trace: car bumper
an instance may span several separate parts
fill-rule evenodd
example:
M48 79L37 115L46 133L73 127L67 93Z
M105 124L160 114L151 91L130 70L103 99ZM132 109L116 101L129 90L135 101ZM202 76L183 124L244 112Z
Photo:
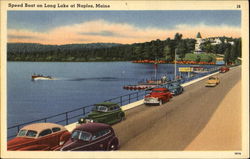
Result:
M160 101L157 99L144 99L144 104L152 105L156 104L160 104Z
M217 85L216 83L208 83L204 86L209 87L213 87Z
M172 95L175 96L180 94L184 91L180 90L179 91L171 92Z

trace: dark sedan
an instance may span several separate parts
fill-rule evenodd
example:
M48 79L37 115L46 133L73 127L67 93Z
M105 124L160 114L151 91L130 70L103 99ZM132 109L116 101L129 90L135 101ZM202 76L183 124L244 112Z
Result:
M103 123L108 124L110 125L121 121L125 119L125 113L120 107L118 104L110 102L105 102L96 104L95 105L92 112L85 117L80 118L78 121L79 124L91 122Z
M167 87L169 90L173 95L177 95L181 94L184 90L184 89L179 82L173 82L169 84L168 83Z
M106 124L100 123L87 123L81 125L77 127L72 131L70 139L66 142L64 144L60 149L62 151L98 151L113 150L117 150L119 147L119 142L112 127Z

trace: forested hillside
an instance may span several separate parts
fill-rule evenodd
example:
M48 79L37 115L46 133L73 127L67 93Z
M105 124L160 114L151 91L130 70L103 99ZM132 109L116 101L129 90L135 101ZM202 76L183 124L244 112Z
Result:
M159 40L159 39L150 41L150 42L130 44L124 45L125 44L105 43L81 44L55 45L48 45L25 43L8 43L7 48L7 57L8 61L70 61L74 62L87 61L120 61L141 60L145 59L152 60L158 59L161 60L172 61L174 60L175 52L176 51L179 60L183 60L186 54L193 53L196 40L194 39L183 39L181 34L177 33L174 39ZM224 43L217 45L213 46L208 42L204 44L203 48L204 52L209 53L218 54L222 54L226 53L226 60L230 61L233 58L241 56L241 39L230 39L236 43L232 46L228 43Z

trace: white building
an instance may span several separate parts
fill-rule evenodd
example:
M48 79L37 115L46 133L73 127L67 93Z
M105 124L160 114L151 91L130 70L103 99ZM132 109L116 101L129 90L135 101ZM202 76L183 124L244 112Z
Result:
M212 37L204 39L202 39L200 32L198 32L196 38L195 48L194 52L195 54L199 54L204 53L201 47L201 44L208 41L212 44L210 45L218 45L222 43L221 39L218 37ZM227 41L227 38L226 40L225 38L224 43L231 43L229 44L234 45L234 41Z
M201 48L201 44L205 42L204 39L202 39L200 32L198 32L196 38L195 48L194 53L197 54L203 53L202 49Z
M210 38L211 45L217 45L222 43L222 41L218 38L212 38L211 40Z

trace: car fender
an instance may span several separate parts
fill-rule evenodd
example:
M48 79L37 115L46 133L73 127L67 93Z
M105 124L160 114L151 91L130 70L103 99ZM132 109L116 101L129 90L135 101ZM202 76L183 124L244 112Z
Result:
M122 111L120 112L121 116L125 118L125 113Z
M118 138L114 136L108 143L107 149L108 151L109 146L113 143L117 144L117 148L119 149L119 147L120 147Z
M59 145L63 145L65 143L70 139L71 133L68 131L66 131L60 136Z
M50 147L48 145L40 144L38 145L34 145L23 147L17 150L19 150L19 151L34 150L50 150Z

